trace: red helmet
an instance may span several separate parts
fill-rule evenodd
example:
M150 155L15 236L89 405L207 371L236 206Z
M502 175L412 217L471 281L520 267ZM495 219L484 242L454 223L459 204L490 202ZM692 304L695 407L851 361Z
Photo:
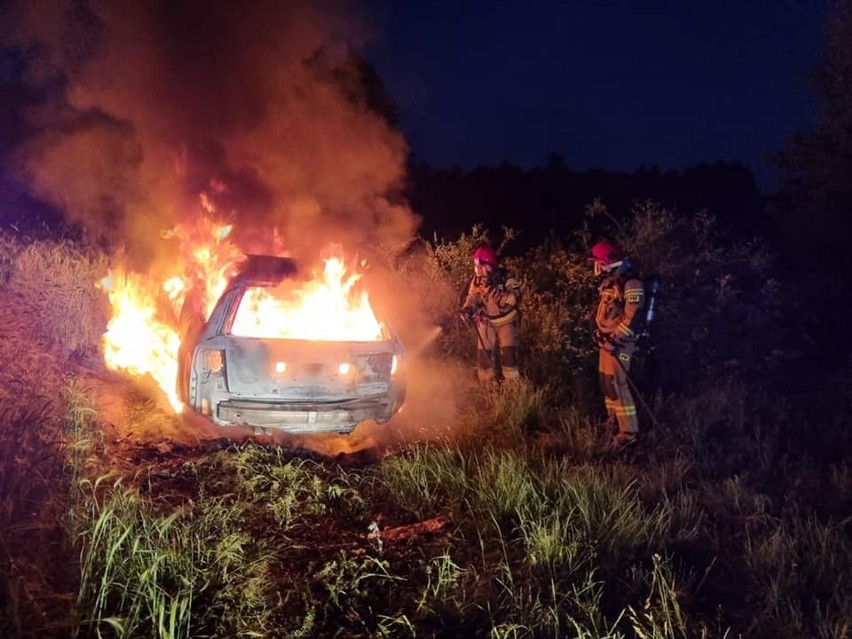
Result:
M609 241L604 240L595 244L591 250L592 257L587 260L594 263L596 275L608 271L622 264L626 256L622 250L615 244Z
M481 264L490 266L493 268L497 266L498 261L496 253L488 246L483 245L476 249L473 255L473 260L475 264Z

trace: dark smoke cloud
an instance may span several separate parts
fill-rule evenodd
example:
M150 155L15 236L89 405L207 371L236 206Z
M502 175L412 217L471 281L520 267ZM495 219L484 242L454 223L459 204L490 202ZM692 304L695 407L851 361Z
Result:
M413 236L417 220L405 203L394 198L402 182L407 150L403 138L383 118L368 109L357 53L368 31L351 7L327 3L272 0L232 1L22 0L3 9L3 44L25 52L29 84L42 98L27 115L34 134L16 151L16 166L34 195L59 207L93 233L152 251L160 231L199 211L199 194L206 191L220 211L233 216L238 239L268 238L274 224L295 255L316 250L328 239L358 245L381 243L401 246Z

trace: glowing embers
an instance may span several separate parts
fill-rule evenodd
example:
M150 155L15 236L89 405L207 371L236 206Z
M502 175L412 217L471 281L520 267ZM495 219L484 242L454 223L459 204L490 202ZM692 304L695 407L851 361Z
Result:
M293 339L313 341L377 341L383 339L383 328L372 309L365 291L356 291L354 287L361 276L347 273L341 259L326 259L324 272L309 282L286 281L275 288L251 287L244 292L230 329L233 336L273 339Z

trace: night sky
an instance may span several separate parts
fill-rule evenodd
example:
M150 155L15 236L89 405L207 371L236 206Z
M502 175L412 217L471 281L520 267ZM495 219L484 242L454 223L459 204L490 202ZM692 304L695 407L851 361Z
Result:
M807 127L817 113L816 102L803 80L825 48L824 28L831 0L592 0L513 2L467 0L460 2L376 2L370 9L377 33L368 54L400 108L402 126L415 156L437 166L465 168L508 161L526 168L543 164L551 152L563 154L568 167L631 171L643 165L675 170L703 161L742 161L753 168L763 189L774 189L773 173L763 163L767 153L778 149L787 133Z

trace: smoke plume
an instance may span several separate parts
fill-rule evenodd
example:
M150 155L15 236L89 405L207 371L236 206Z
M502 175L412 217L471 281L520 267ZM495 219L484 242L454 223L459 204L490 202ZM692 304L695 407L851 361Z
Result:
M365 87L363 61L358 55L369 30L351 7L327 2L260 0L244 3L222 0L22 0L3 9L2 45L19 49L27 62L27 83L41 98L27 113L32 134L16 153L15 166L34 196L58 207L92 233L154 256L160 231L198 213L200 193L205 193L220 214L233 220L237 240L248 250L261 250L275 227L293 255L312 254L326 241L344 241L349 245L404 245L415 232L417 219L399 196L407 150L403 137L369 105L374 103Z

